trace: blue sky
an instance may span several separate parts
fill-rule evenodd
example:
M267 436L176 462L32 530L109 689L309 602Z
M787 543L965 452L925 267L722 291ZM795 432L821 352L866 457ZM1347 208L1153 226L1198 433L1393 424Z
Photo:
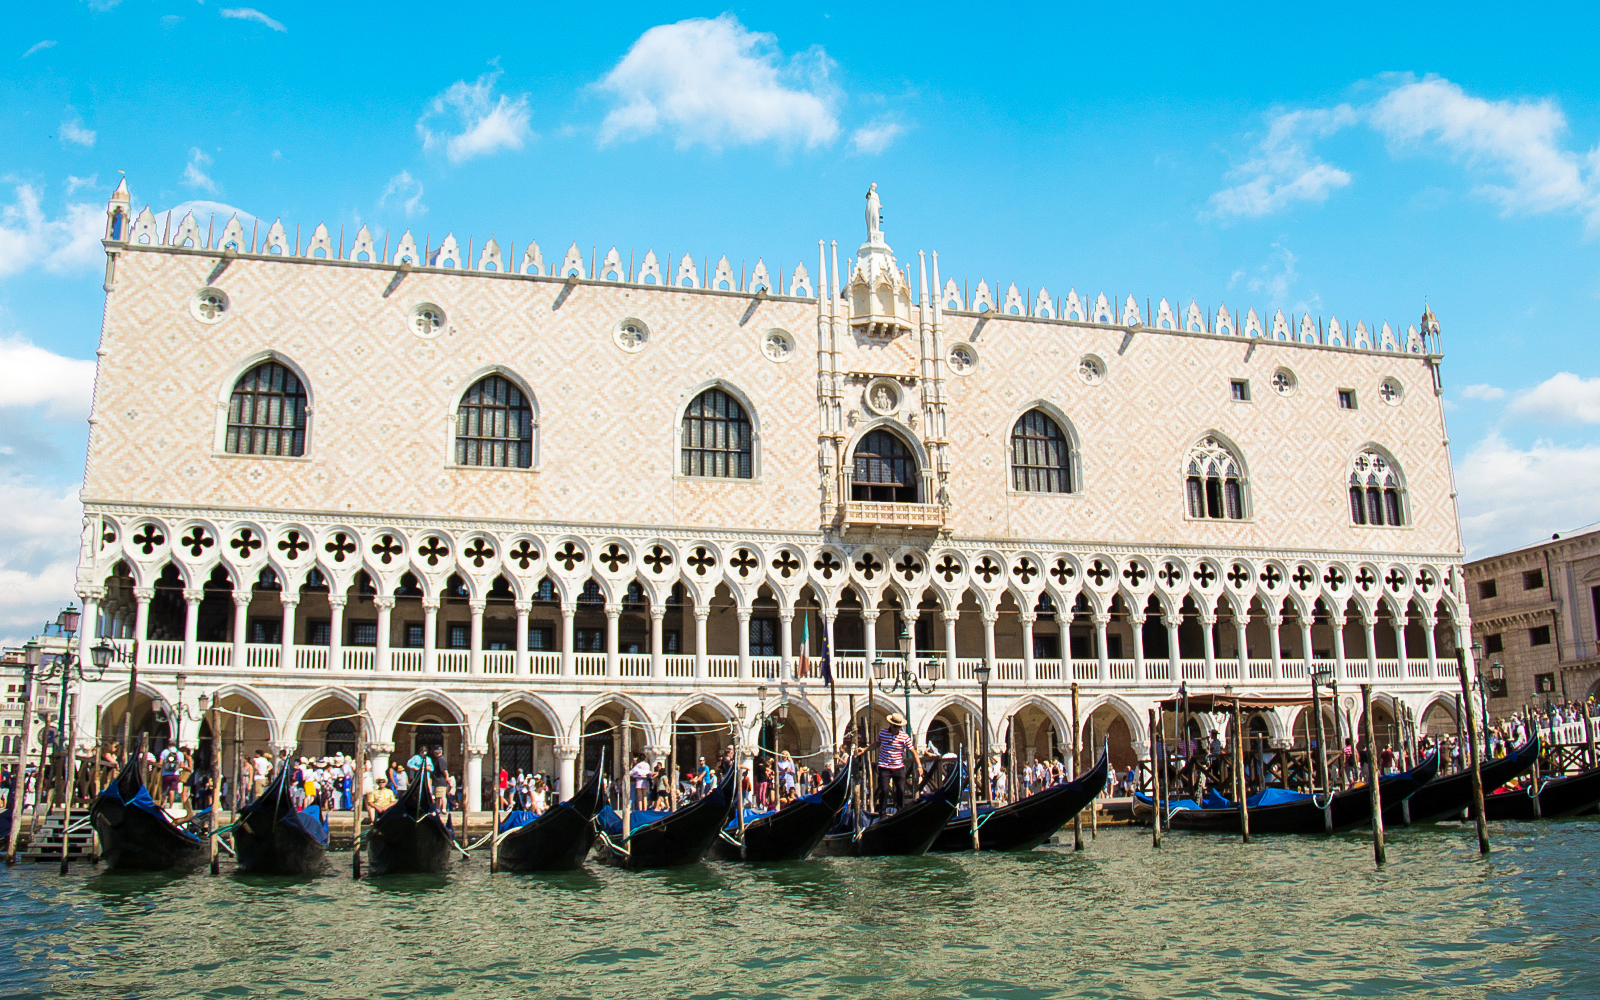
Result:
M1108 5L1013 7L863 4L721 9L678 5L361 6L92 0L13 8L0 67L0 359L11 373L0 399L0 633L12 643L70 598L88 396L102 304L101 210L122 169L140 208L215 202L219 227L232 210L303 227L355 228L539 245L550 255L570 245L781 264L813 259L816 239L859 240L864 187L879 183L889 239L901 254L937 249L944 274L963 281L1157 299L1407 325L1429 300L1443 325L1449 421L1469 554L1484 555L1600 519L1600 374L1588 329L1600 292L1600 85L1590 48L1600 11L1587 5L1510 17L1503 7L1343 5L1326 13L1274 4L1218 16L1192 6L1111 11Z

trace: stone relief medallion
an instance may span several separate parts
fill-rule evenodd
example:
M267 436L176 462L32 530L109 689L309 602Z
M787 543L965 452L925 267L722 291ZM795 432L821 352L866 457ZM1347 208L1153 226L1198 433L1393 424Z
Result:
M409 320L411 331L417 336L424 339L432 339L445 331L447 323L445 311L437 305L430 302L421 302L412 307Z
M786 331L779 329L771 329L764 335L762 343L762 351L765 357L775 363L785 363L791 360L795 353L795 345L793 337Z
M964 376L972 374L975 370L978 358L977 350L971 345L963 342L952 345L948 354L948 364L953 373Z
M897 412L901 405L903 393L899 384L893 378L881 377L873 380L867 385L863 398L866 409L878 416L890 416Z

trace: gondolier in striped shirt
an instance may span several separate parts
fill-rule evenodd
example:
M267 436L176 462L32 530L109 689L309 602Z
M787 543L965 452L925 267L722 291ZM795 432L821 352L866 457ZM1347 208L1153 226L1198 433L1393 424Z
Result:
M892 787L895 810L903 808L904 801L907 755L914 752L913 742L905 731L906 719L898 713L891 713L887 718L885 727L877 734L877 765L880 777L880 801L887 805Z

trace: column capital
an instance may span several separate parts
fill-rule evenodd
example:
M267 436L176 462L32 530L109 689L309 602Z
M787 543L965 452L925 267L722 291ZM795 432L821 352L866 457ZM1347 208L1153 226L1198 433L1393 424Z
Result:
M200 588L184 588L183 593L184 600L188 604L195 605L200 603L204 599L205 591Z
M442 600L439 596L428 597L426 596L421 599L421 606L426 611L437 611L441 606Z
M578 749L576 745L567 741L558 741L554 749L554 754L558 761L565 762L575 760L578 755Z
M1419 617L1419 624L1431 630L1436 626L1438 620L1436 616L1427 615Z
M140 602L148 602L153 599L156 591L154 587L134 587L133 592L136 600Z
M1031 626L1036 623L1038 616L1036 612L1019 612L1018 619L1021 624L1027 626Z
M560 612L564 618L570 618L574 617L577 609L575 602L562 602L560 606Z
M786 624L790 624L794 620L795 612L793 609L779 609L779 620Z
M738 607L737 612L738 619L742 623L748 623L753 616L753 609L748 607Z
M519 599L514 602L514 611L519 616L528 616L531 612L531 607L532 603L531 599Z
M285 594L280 596L280 603L286 608L294 608L300 603L299 594Z
M948 623L958 621L960 614L958 610L946 610L941 612L941 616L942 620Z
M704 622L709 618L710 608L699 604L693 606L693 613L697 622Z
M1348 620L1346 616L1330 616L1329 621L1330 625L1337 628L1342 628L1346 625ZM1305 628L1310 628L1311 621L1303 620L1302 623Z
M1128 620L1130 625L1143 626L1147 620L1147 616L1141 612L1130 612L1128 614Z
M381 595L373 598L373 603L376 608L381 611L392 611L396 605L396 597Z
M1179 627L1182 623L1182 615L1174 616L1163 614L1161 618L1164 625L1170 629Z
M920 619L920 609L916 608L902 609L901 614L902 619L907 622L914 622Z
M242 593L235 591L232 595L232 602L236 608L242 608L246 607L252 602L253 594L249 593Z
M1201 624L1208 627L1216 625L1218 620L1218 616L1214 614L1203 614L1199 616Z
M76 592L81 602L85 603L92 602L97 603L103 599L105 591L103 587L96 587L93 586L81 588Z
M618 603L606 603L603 607L604 613L608 619L615 619L619 617L622 611L622 605Z
M343 608L347 606L348 602L348 595L344 594L330 594L327 599L331 608Z
M1105 627L1111 622L1112 618L1111 614L1103 612L1099 612L1092 615L1093 623L1098 627Z
M664 619L667 610L666 606L658 603L650 606L649 611L650 618L654 621L659 621Z
M836 620L838 616L838 611L835 609L823 609L820 614L823 620L830 623Z
M670 747L666 745L648 745L643 748L643 751L652 763L659 761L667 757L670 753Z
M487 744L474 743L466 745L466 751L469 757L474 757L481 758L487 754L488 750Z
M275 755L279 755L291 753L298 747L298 742L276 741L272 741L270 745Z
M376 754L392 755L395 750L395 744L391 743L368 743L366 746L369 753Z
M992 610L986 610L981 613L982 621L987 625L993 625L999 620L999 612Z
M475 597L468 600L469 611L474 614L482 614L486 607L487 602L486 598L480 597Z
M877 621L880 616L880 611L873 609L862 609L861 616L865 621L872 622Z

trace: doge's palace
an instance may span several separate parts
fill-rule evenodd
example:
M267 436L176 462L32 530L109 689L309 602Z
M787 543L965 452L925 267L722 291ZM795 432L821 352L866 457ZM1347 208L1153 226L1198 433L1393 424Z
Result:
M508 721L500 759L574 780L626 713L636 749L682 762L718 751L735 719L755 741L819 759L855 712L903 709L902 665L916 677L909 722L918 740L947 746L979 711L978 668L987 667L991 743L1046 757L1070 742L1074 685L1086 740L1107 742L1120 769L1148 750L1150 708L1178 690L1308 695L1310 671L1326 665L1346 687L1375 685L1379 727L1454 725L1455 651L1468 630L1454 492L1442 406L1438 322L1378 326L1146 298L957 282L930 251L896 256L883 231L876 188L867 194L865 243L795 248L773 262L591 250L357 232L134 213L124 181L107 206L104 321L90 431L78 583L85 647L105 635L139 658L133 727L162 740L202 692L244 717L237 749L277 748L310 756L353 751L356 724L379 757L442 742L477 806L494 702ZM80 725L118 739L128 710L126 671L86 686ZM1281 745L1306 741L1307 721L1287 708L1253 716L1250 729Z

